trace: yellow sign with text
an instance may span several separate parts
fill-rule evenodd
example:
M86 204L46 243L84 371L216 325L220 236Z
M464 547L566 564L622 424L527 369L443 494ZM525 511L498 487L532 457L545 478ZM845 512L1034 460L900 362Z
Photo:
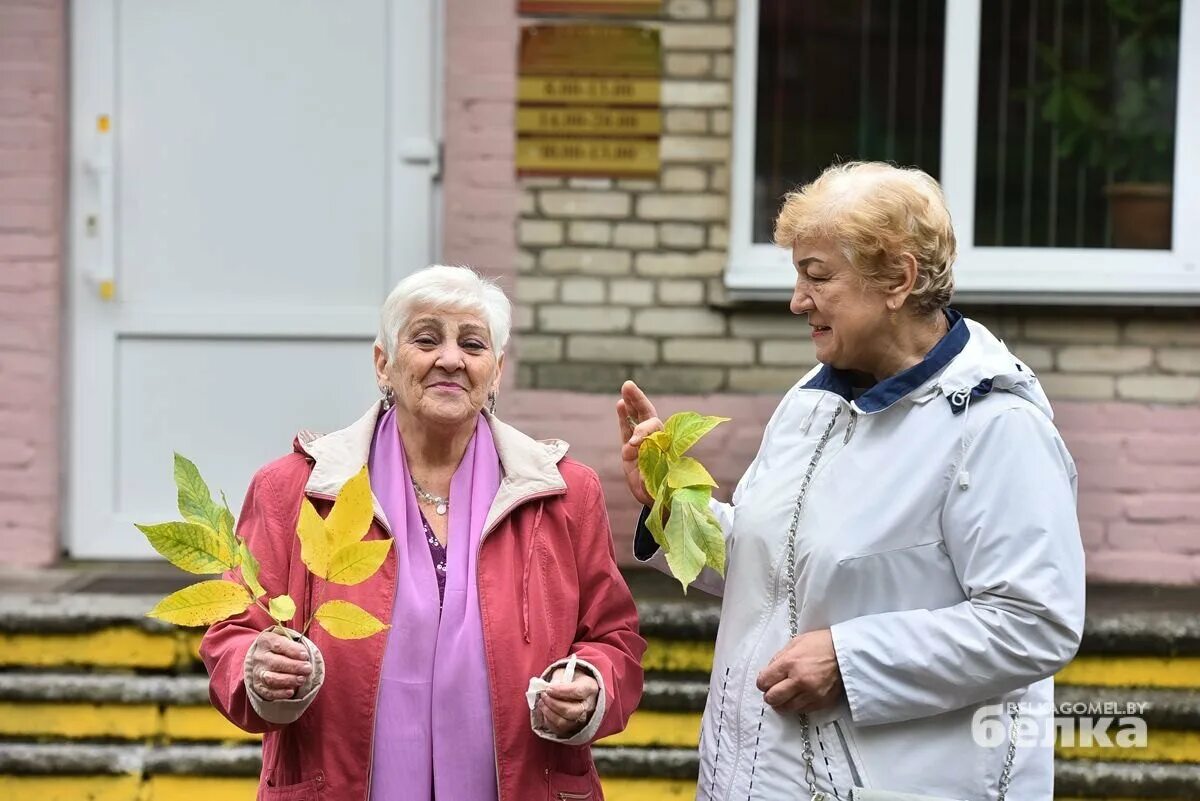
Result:
M616 104L636 106L658 106L660 101L660 80L648 79L553 76L522 77L518 84L518 102L523 103L592 104Z
M517 140L516 165L521 174L588 175L634 177L656 175L660 168L659 143L657 139L617 139L542 137L522 137Z
M604 136L658 136L661 132L661 115L658 109L641 109L594 107L575 107L524 106L517 109L517 134L599 135Z
M521 31L516 122L517 171L521 175L650 176L658 173L660 164L661 106L661 39L659 31L633 25L562 25L529 25Z
M531 15L546 14L610 15L615 16L659 16L662 10L662 0L518 0L518 13Z

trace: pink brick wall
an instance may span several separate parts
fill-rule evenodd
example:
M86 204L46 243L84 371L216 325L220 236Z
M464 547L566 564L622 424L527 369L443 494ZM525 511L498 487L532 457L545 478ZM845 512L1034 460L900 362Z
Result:
M1097 581L1200 584L1200 408L1151 407L1136 404L1060 402L1056 405L1056 421L1076 462L1079 473L1079 513L1090 578ZM637 508L624 488L616 445L615 397L562 392L522 390L504 399L499 411L507 419L534 436L563 438L572 444L571 455L596 469L604 481L619 554L626 557ZM710 395L654 397L661 415L687 409L733 417L696 448L699 456L722 486L717 495L726 498L757 449L762 430L778 398L763 396Z
M66 112L65 0L0 0L0 565L51 564L60 554L59 515L60 376L65 364L60 345ZM1059 424L1078 463L1081 476L1080 516L1093 579L1200 584L1200 408L1059 402ZM444 261L473 264L502 277L510 287L516 272L515 224L518 200L512 166L512 135L517 25L513 3L493 0L447 0L445 115L446 139ZM500 400L503 415L534 435L567 438L575 456L597 468L605 479L619 550L625 554L635 510L621 484L615 448L614 397L508 389ZM774 397L722 396L657 398L664 413L690 407L736 418L717 431L699 452L728 489L752 455Z
M0 553L0 563L20 566L47 565L59 556L59 444L61 368L62 252L61 222L64 211L63 167L66 126L66 24L64 0L0 0Z
M445 10L446 20L444 103L444 233L443 262L471 264L501 278L509 291L515 282L517 192L514 171L514 100L516 89L515 60L518 29L514 2L491 0L448 0Z
M1200 408L1116 403L1057 402L1058 421L1080 471L1080 516L1091 578L1098 580L1200 585ZM445 260L477 266L511 281L516 274L514 237L518 200L512 164L514 77L518 25L513 3L493 0L449 0L447 10ZM604 479L619 553L625 557L636 510L623 485L615 445L615 398L566 392L509 389L500 400L501 415L535 436L564 438L572 443L572 455L596 468ZM762 428L777 399L739 395L715 395L703 397L657 397L661 412L693 409L734 417L734 422L718 429L699 452L727 492L755 453ZM515 364L508 364L508 377L515 376ZM512 350L519 361L519 337Z

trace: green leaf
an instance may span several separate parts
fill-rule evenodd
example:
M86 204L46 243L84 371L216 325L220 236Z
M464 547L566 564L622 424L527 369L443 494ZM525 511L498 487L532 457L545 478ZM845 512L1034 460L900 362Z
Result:
M682 457L670 466L666 480L669 487L673 489L696 486L716 487L716 483L708 472L699 461L691 457Z
M356 605L346 601L334 600L323 603L315 612L315 618L330 635L340 639L359 639L371 636L390 627L369 613Z
M135 524L156 551L177 567L188 572L199 574L210 574L223 572L235 566L236 554L229 549L229 544L215 531L207 526L191 522L176 521L153 525Z
M284 594L275 597L271 599L268 605L268 610L271 617L282 624L292 619L295 615L296 611L296 607L294 602L289 595Z
M684 525L689 527L699 546L705 553L705 564L724 576L726 552L723 528L710 507L711 497L711 488L692 487L679 490L674 494L673 503L680 504L681 513L685 515Z
M181 626L207 626L243 612L253 601L242 585L226 580L209 580L188 586L168 596L158 603L147 615Z
M713 430L719 424L726 422L731 418L701 415L694 412L681 412L671 416L664 424L664 430L670 441L669 451L672 456L679 457L683 455L703 437Z
M683 521L676 518L674 509L666 527L667 539L672 542L672 549L664 554L672 574L681 584L685 593L689 585L694 582L704 567L706 556L695 540L683 532Z
M393 542L390 538L353 543L339 549L330 560L327 581L344 585L356 585L375 574L386 559Z
M223 490L221 494L222 505L218 511L218 534L224 537L231 552L235 553L238 560L235 564L240 564L241 552L239 546L239 541L236 535L236 522Z
M250 588L254 598L261 598L267 593L259 582L259 564L248 547L244 540L239 540L238 545L242 578Z
M655 541L666 554L670 552L670 544L665 535L663 516L664 509L669 509L670 496L672 491L668 488L664 487L662 491L654 496L654 502L645 523Z
M668 471L668 459L665 449L659 447L658 441L652 441L653 437L662 432L657 432L652 437L645 439L639 447L638 456L638 466L647 492L652 496L657 496L666 479Z
M723 574L725 565L725 549L722 528L709 507L710 489L687 488L678 490L672 495L671 514L665 530L666 538L673 546L673 552L666 554L667 562L676 578L686 587L694 581L706 565Z
M193 463L180 454L174 453L174 477L178 492L178 508L185 520L203 525L215 531L221 531L221 508L214 503L208 486Z
M373 522L373 499L368 477L367 467L364 465L357 474L348 480L339 491L333 507L325 521L325 526L329 539L331 553L335 553L345 546L361 541Z

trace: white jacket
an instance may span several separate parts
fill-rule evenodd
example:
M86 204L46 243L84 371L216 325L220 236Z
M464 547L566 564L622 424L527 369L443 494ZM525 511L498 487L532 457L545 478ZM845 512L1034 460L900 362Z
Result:
M789 391L766 427L760 450L735 490L732 504L712 504L724 528L728 559L725 579L706 569L697 587L724 597L700 745L699 799L808 799L798 715L774 712L755 685L758 673L788 641L787 539L798 490L822 442L797 532L795 569L799 632L831 628L846 695L836 709L811 715L818 788L846 800L852 786L982 801L995 800L1008 742L1009 716L1002 714L1004 736L996 746L978 743L971 721L987 705L1020 702L1022 721L1008 798L1012 801L1050 801L1053 796L1053 675L1073 657L1079 644L1084 618L1084 561L1075 508L1076 472L1035 376L985 328L950 311L953 326L922 363L856 396L841 372L820 366ZM634 551L644 560L656 547L640 525ZM666 570L661 553L648 560Z

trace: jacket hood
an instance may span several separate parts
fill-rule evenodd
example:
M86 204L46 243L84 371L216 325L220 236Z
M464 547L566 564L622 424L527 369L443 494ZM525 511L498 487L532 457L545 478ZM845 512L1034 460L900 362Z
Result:
M482 414L482 423L490 427L501 465L502 474L501 485L485 523L485 531L493 525L502 514L528 496L565 493L566 483L557 465L565 456L569 447L567 443L557 439L538 441L502 421L485 410ZM310 457L315 463L305 488L305 494L334 498L345 483L367 463L377 422L384 410L382 401L376 401L360 418L346 428L324 435L319 435L307 430L300 431L294 441L294 450ZM391 531L379 502L373 496L374 515Z
M947 309L946 314L950 323L950 330L930 351L920 363L884 380L855 396L850 372L820 364L801 380L799 388L833 392L849 402L856 411L865 414L881 412L900 402L925 403L940 395L945 398L955 415L965 411L973 401L995 391L1009 392L1027 400L1049 419L1053 419L1052 408L1034 373L982 324L968 319L953 309Z
M1010 351L1005 344L980 323L963 318L970 335L958 356L949 363L936 382L956 413L969 402L968 397L979 398L993 391L1005 391L1022 398L1030 403L1049 419L1053 421L1053 409L1034 372Z

